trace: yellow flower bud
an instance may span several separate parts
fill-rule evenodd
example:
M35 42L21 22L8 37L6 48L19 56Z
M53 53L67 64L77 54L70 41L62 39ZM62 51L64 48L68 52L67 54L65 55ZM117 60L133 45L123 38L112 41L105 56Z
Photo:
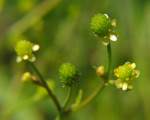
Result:
M104 66L99 66L96 70L97 75L100 77L104 77L105 73L105 69Z
M32 80L32 76L30 72L25 72L22 76L21 80L23 81L21 82L27 82Z

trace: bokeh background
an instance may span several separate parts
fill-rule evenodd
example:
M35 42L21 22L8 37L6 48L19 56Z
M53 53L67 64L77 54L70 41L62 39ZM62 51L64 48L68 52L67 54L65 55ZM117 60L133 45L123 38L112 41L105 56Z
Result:
M20 79L23 72L28 70L24 64L16 64L16 55L14 51L15 42L21 39L26 39L34 42L40 44L41 48L37 55L37 60L36 64L37 66L43 74L45 78L53 82L53 90L57 95L62 104L66 91L59 82L58 71L59 65L65 62L70 62L77 65L81 72L81 80L79 86L84 92L84 97L88 96L99 83L99 78L95 75L95 71L92 66L103 64L105 65L107 61L106 51L105 46L101 45L101 40L95 37L89 28L90 17L97 13L108 13L112 18L116 18L118 24L117 29L119 38L117 42L112 43L113 57L113 68L127 61L136 62L137 66L141 73L140 78L134 82L134 87L133 91L127 92L122 92L112 87L106 88L90 105L78 112L72 114L69 120L146 120L150 120L150 52L149 54L150 46L150 0L0 0L0 120L53 120L56 114L56 111L55 107L46 95L39 91L37 87L32 84L23 84ZM76 87L74 91L78 91Z

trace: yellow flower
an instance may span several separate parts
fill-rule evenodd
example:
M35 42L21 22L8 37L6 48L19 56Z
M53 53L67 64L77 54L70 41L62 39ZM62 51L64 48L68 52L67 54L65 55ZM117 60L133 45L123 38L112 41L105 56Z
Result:
M132 81L136 78L138 78L140 73L138 72L140 71L136 70L136 64L134 63L126 62L126 63L118 67L114 70L114 74L116 77L117 78L114 82L114 83L118 89L119 88L122 89L124 91L129 90L133 88L132 83Z

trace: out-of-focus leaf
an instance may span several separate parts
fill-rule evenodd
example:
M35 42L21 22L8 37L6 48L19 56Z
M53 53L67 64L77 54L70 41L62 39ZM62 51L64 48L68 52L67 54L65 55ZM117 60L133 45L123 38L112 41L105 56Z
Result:
M74 103L72 106L73 109L75 109L80 103L82 99L83 93L84 92L80 89Z

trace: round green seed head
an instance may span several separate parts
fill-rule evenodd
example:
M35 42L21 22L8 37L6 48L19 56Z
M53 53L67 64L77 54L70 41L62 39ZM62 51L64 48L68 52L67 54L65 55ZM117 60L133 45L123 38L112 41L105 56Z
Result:
M107 36L110 28L111 28L111 21L110 19L107 15L103 14L99 14L101 13L97 14L96 15L92 17L90 25L91 30L96 34L101 37Z
M26 40L20 40L22 41L18 41L16 45L15 50L18 56L23 57L26 55L30 56L28 57L32 56L32 50L33 44L30 42Z
M78 74L78 72L76 66L70 63L65 63L61 65L59 69L59 75L62 83L64 83L64 85L69 85L69 86L73 84L76 79L76 78Z

